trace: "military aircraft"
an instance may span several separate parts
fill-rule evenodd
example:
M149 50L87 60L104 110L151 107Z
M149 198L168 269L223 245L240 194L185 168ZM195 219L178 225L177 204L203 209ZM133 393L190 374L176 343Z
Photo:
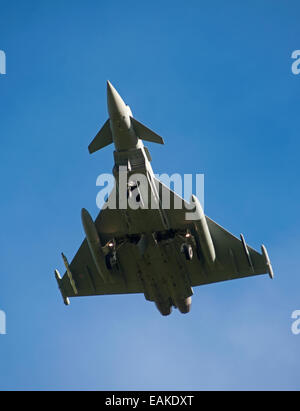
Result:
M113 174L115 179L114 187L94 222L87 210L82 209L82 223L86 236L70 265L66 257L62 254L66 270L63 279L55 269L55 276L65 304L69 305L69 297L114 294L143 293L146 300L154 302L162 315L169 315L173 307L178 308L181 313L189 313L191 305L192 287L267 273L273 279L273 270L265 247L261 245L261 254L249 246L241 233L240 240L205 215L198 199L193 194L189 203L167 187L156 178L151 167L151 155L141 140L163 144L163 139L133 117L130 107L126 105L111 83L107 81L107 99L109 118L89 146L89 152L93 153L111 143L115 145ZM162 198L170 198L168 206L164 206ZM151 208L147 202L148 195L151 199Z

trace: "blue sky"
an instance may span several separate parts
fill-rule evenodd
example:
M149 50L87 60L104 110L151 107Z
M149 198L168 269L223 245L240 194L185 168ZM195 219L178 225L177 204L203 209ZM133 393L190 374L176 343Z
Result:
M0 47L7 55L7 74L0 76L0 167L1 188L0 307L7 315L7 335L0 335L0 389L223 389L300 389L300 337L291 333L291 312L300 308L299 245L299 113L300 75L291 74L292 52L300 48L299 23L300 6L298 1L153 1L149 2L127 1L0 1ZM241 231L250 245L258 248L262 242L268 247L276 277L273 282L264 276L195 288L191 314L184 316L176 312L165 319L142 295L96 297L73 300L67 309L62 303L53 274L54 267L62 271L61 250L71 259L84 237L79 212L85 206L96 217L96 177L101 173L111 171L113 164L112 146L92 156L88 155L87 146L107 118L106 99L106 79L111 81L130 106L135 116L165 138L165 146L147 144L151 152L154 171L160 173L205 173L205 208L208 215L237 236Z

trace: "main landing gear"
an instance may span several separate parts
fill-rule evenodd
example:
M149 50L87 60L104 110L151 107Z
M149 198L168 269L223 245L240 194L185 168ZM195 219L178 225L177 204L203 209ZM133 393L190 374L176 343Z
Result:
M184 255L186 259L186 260L191 261L193 257L193 249L191 245L186 243L183 243L181 247L181 251Z

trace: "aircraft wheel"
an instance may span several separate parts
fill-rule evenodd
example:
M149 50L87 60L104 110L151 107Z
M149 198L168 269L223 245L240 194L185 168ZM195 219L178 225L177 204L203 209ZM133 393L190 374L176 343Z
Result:
M116 253L111 253L113 254L107 254L105 258L106 265L108 269L109 270L113 269L113 267L117 266L117 260Z
M185 256L186 260L190 261L191 259L192 261L193 255L193 249L191 245L189 244L183 244L182 249L182 251Z

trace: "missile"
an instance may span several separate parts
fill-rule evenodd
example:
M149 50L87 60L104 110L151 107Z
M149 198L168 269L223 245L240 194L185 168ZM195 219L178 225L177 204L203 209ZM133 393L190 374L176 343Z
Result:
M208 264L212 264L215 262L216 256L215 250L204 212L199 201L195 195L191 195L190 203L194 203L195 207L195 215L194 222L200 245L202 251L205 259Z
M97 269L98 273L104 282L109 281L110 275L105 263L105 256L102 249L98 233L92 218L87 210L83 208L81 212L81 216L83 227L85 232L88 245L90 251L94 262Z
M273 279L274 277L273 269L271 263L265 246L263 245L261 245L261 250L264 257L268 273L270 278Z
M54 272L56 280L60 291L65 305L69 305L70 303L69 299L65 294L64 287L63 289L62 280L59 272L56 268Z

